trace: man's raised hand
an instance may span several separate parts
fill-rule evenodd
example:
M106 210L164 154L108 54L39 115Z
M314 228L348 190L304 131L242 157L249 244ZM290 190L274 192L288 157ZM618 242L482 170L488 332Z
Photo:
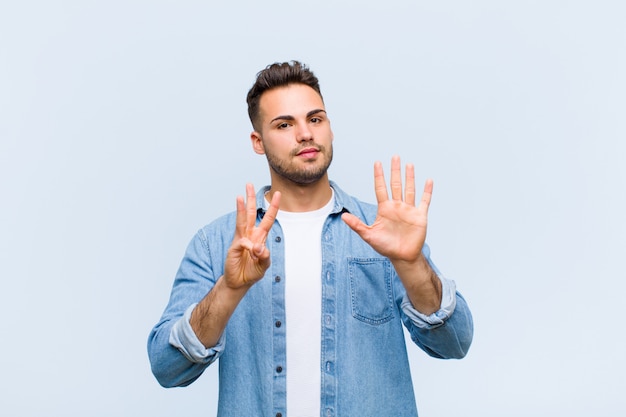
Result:
M421 251L426 239L428 211L431 200L433 187L433 180L427 180L419 204L415 206L415 179L414 168L412 164L407 164L405 172L405 183L403 196L401 172L401 165L399 156L393 156L391 163L391 178L390 182L391 198L388 193L381 162L376 162L374 166L375 190L378 207L376 219L372 225L368 225L352 214L344 213L342 217L346 224L379 253L392 261L415 262L421 255Z
M265 272L270 265L270 253L265 244L268 234L276 218L280 200L280 192L274 192L268 209L263 218L258 225L255 224L257 215L254 185L247 183L246 188L246 202L242 196L237 197L237 207L236 228L233 241L228 251L225 264L224 278L227 286L234 289L250 286L262 278Z

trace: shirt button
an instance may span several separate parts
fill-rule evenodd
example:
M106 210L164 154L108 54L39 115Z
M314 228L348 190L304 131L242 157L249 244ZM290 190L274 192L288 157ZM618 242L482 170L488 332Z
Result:
M277 282L277 283L281 281L281 277L279 276L275 276L275 282Z
M281 242L281 240L282 240L280 236L277 236L275 239L276 242Z
M283 369L282 366L278 366L277 365L276 370L277 373L281 373Z
M276 412L276 417L282 417L282 413L278 412L277 414Z
M278 328L281 327L282 324L281 321L280 322L279 320L275 322L275 326Z

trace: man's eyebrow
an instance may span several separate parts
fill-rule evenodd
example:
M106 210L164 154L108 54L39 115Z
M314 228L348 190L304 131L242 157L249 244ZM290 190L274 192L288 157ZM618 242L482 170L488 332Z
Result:
M296 119L293 116L289 115L280 115L282 116L278 116L270 121L270 123L272 123L278 120L287 120L291 121Z
M327 112L323 109L314 109L316 110L309 111L307 114L307 118L314 115L319 113L321 112L325 113Z
M291 121L295 120L295 117L291 115L280 115L271 120L270 123L272 123L278 120L286 120ZM322 112L325 113L327 112L323 109L316 109L309 111L306 115L307 118Z

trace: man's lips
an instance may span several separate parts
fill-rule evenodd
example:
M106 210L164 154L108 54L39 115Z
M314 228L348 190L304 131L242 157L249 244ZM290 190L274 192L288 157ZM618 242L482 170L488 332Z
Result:
M311 147L307 147L299 151L296 155L299 156L308 157L312 157L316 155L319 151L319 149Z

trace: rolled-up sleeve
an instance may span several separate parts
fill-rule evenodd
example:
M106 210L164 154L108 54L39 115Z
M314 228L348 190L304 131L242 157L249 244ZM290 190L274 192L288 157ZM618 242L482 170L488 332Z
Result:
M425 329L431 329L441 326L451 316L455 309L456 305L456 286L455 282L439 275L442 287L442 296L441 305L439 310L429 315L425 315L414 308L406 293L401 303L401 308L407 316L418 328Z
M222 335L214 347L206 348L198 338L190 324L191 314L198 303L194 303L186 310L183 316L171 328L169 339L169 343L176 348L190 361L194 363L205 364L211 364L219 357L224 348L225 342L225 334Z

